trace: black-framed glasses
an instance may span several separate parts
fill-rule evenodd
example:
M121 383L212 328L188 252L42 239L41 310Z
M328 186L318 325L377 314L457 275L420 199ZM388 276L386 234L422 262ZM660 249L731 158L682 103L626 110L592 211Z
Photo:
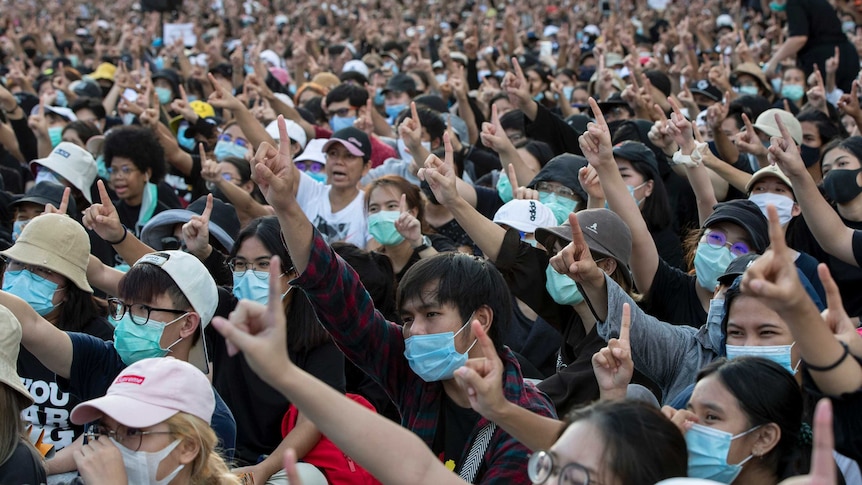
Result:
M89 428L86 434L91 437L106 436L113 439L118 443L122 444L126 448L133 451L138 451L143 441L143 437L147 435L166 434L174 434L170 431L145 431L135 428L128 428L124 426L120 426L115 430L109 428L100 424L92 424Z
M334 116L339 116L337 117L343 118L347 117L350 113L351 111L355 111L355 108L342 108L335 110L331 111L328 113L330 118Z
M554 455L546 451L538 451L530 456L528 464L528 475L530 480L535 484L543 484L553 476L558 476L558 483L561 485L588 485L591 483L598 485L591 481L588 469L582 465L574 462L569 463L561 467L557 465Z
M129 311L132 322L138 325L146 325L150 320L151 311L165 312L177 315L186 315L190 310L183 310L159 308L151 307L147 305L139 304L128 304L116 298L108 298L108 307L109 315L114 321L119 322Z

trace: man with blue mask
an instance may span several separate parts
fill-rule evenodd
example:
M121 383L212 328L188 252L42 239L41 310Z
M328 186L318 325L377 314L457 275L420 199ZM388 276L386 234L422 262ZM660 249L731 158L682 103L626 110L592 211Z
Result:
M385 99L384 104L384 109L390 124L394 123L397 116L404 110L409 108L410 102L417 93L417 87L415 82L412 77L405 73L399 73L390 78L382 92Z
M511 301L503 278L490 262L459 253L447 253L421 260L409 269L401 281L396 304L404 326L389 322L377 311L354 270L337 257L308 219L291 190L298 182L298 172L287 169L293 162L288 151L263 144L255 157L255 172L262 174L258 181L279 219L283 238L299 276L291 282L306 294L319 320L348 358L386 389L400 411L404 425L412 431L459 476L472 483L523 482L526 464L523 458L526 448L508 434L471 410L467 392L454 381L455 371L469 359L485 356L483 346L477 345L474 330L478 324L485 329L503 363L501 381L505 398L542 415L555 415L547 398L524 384L514 355L502 345L502 335L511 315ZM451 148L446 157L451 164Z
M0 302L14 313L22 325L22 343L40 362L57 375L61 387L84 400L104 395L112 381L125 367L145 358L171 356L191 363L205 373L209 373L209 361L203 332L215 313L219 298L217 286L202 262L190 254L178 251L165 251L145 255L121 278L115 290L120 297L109 300L109 321L115 326L113 343L86 334L62 331L40 316L24 301L6 292L0 292ZM236 426L232 416L220 397L216 394L216 409L212 424L225 449L233 448Z

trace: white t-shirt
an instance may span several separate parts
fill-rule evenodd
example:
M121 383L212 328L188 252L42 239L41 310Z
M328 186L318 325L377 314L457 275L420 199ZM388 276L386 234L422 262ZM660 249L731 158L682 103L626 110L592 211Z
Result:
M329 197L331 186L317 181L313 179L302 171L296 198L307 217L328 243L344 241L364 249L371 236L368 233L366 215L364 209L364 192L360 190L355 199L344 208L337 212L333 213Z

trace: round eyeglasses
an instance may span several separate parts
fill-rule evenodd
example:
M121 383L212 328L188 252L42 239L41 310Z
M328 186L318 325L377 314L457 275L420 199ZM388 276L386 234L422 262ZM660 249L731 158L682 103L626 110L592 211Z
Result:
M569 463L561 467L556 464L556 458L550 452L542 451L538 451L530 456L528 464L528 475L530 480L535 484L542 484L549 480L552 476L558 476L557 484L564 485L589 485L591 482L588 469L582 465L574 462Z
M750 252L750 248L746 243L741 241L731 244L728 241L726 233L716 230L706 230L705 235L707 244L715 248L728 247L733 255L737 257L745 255Z

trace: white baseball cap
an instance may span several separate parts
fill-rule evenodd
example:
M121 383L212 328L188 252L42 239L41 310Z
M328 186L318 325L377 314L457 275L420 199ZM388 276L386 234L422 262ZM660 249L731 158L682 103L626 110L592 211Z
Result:
M97 176L97 167L95 159L88 151L70 142L60 142L46 158L33 160L29 163L44 166L65 179L81 192L88 202L92 203L91 188Z
M344 64L342 69L342 73L351 72L357 72L368 78L369 74L369 70L367 66L363 61L359 60L350 60Z
M519 231L527 233L534 233L537 228L553 226L557 224L556 218L551 210L539 201L535 200L529 200L515 199L506 203L500 207L494 216L493 222L499 224L504 224Z
M288 135L291 140L297 142L304 149L307 142L307 136L305 130L297 123L291 120L285 119L284 121L286 126ZM273 120L265 128L268 134L276 141L280 142L280 135L278 127L277 120Z
M294 158L295 161L311 161L320 163L324 165L326 164L326 157L323 148L329 140L325 138L317 138L309 141L302 153Z

